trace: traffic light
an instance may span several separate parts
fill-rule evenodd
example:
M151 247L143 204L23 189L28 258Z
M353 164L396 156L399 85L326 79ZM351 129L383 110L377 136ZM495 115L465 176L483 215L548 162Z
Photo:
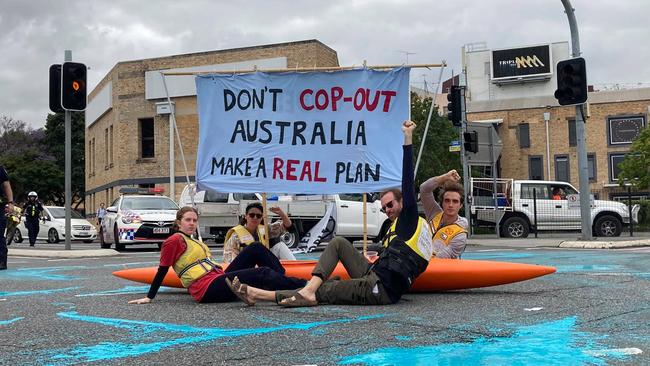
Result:
M478 135L477 131L472 131L468 132L464 132L463 134L465 151L468 152L477 153L479 148L478 145Z
M587 98L587 85L585 61L582 57L561 61L557 65L557 89L554 94L560 105L567 105L580 104L586 102Z
M87 69L84 64L71 62L66 62L62 64L61 77L61 107L66 110L81 111L85 110L86 106L87 84L86 85L87 75Z
M61 64L55 64L50 66L49 73L49 107L52 112L57 113L63 113L64 111L61 107Z
M453 87L452 85L450 91L447 95L448 102L447 109L447 118L451 121L454 126L462 126L462 107L461 102L462 98L461 93L461 88L455 84Z

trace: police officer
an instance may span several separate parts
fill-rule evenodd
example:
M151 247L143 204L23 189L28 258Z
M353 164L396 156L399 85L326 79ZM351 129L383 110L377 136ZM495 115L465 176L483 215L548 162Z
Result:
M23 209L25 216L25 225L28 231L29 240L30 246L34 246L39 230L39 220L43 211L42 204L38 200L38 196L36 192L32 191L28 193L28 199Z
M9 178L7 173L3 166L0 166L0 270L7 270L7 258L8 250L6 245L4 233L7 221L6 214L13 211L13 193L9 182Z

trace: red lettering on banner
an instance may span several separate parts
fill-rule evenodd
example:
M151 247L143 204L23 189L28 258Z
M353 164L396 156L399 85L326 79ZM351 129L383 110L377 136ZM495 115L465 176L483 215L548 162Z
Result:
M388 112L388 111L390 104L391 98L394 96L396 96L396 92L394 91L382 91L381 94L386 97L384 101L383 112Z
M309 106L308 107L305 103L305 95L309 94L310 95L314 94L312 89L304 89L300 94L300 101L301 107L305 110L311 110L314 108L313 104Z
M294 181L321 182L326 182L327 178L319 176L320 165L320 161L313 162L308 160L306 161L291 159L286 160L286 165L283 159L276 157L274 158L273 179L285 180ZM300 175L298 176L295 174L299 169Z
M343 89L340 87L332 87L331 90L331 95L332 109L333 111L337 111L337 103L343 96Z
M281 170L284 164L283 160L279 158L275 157L277 158L274 158L273 177L273 179L276 179L276 172L279 177L279 179L284 179L283 176L283 174Z

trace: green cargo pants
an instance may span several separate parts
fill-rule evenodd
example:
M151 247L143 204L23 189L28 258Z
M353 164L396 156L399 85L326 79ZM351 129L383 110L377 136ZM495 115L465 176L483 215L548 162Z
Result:
M347 240L341 237L335 237L327 246L311 275L320 277L325 280L316 293L316 297L319 303L330 304L361 305L378 305L391 304L392 302L376 274L369 269L370 265L364 256ZM329 279L339 261L343 264L351 278L350 280ZM293 296L298 290L276 291L276 299L278 303L285 298Z

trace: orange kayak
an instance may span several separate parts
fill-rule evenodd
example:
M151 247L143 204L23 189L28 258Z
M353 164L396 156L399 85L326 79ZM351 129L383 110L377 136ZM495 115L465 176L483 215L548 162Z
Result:
M502 285L526 280L553 273L557 270L553 267L519 263L473 260L440 259L432 258L425 272L418 277L411 288L411 292L428 292L476 288ZM302 278L307 280L311 278L311 273L316 264L316 260L298 260L294 261L281 261L286 270L286 276ZM158 267L148 267L144 268L125 269L113 272L115 276L132 281L150 284L155 276ZM168 272L163 282L163 286L182 288L181 282L173 270ZM350 278L340 262L332 275L346 279Z

